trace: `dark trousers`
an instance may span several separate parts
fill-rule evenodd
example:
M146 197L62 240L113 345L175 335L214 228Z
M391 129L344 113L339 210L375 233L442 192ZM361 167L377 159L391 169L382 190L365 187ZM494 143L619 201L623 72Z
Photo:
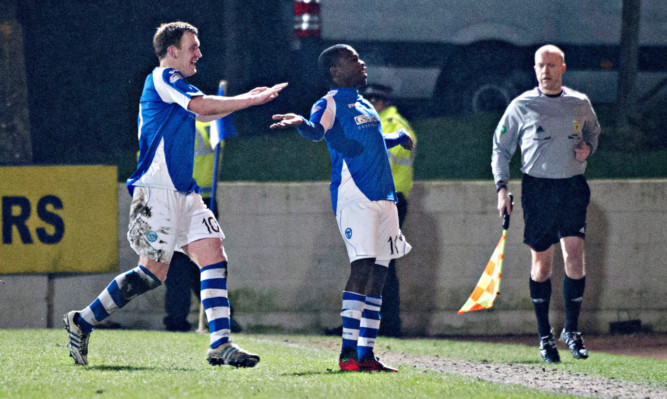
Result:
M195 294L197 298L200 298L200 272L198 266L186 255L180 252L175 252L172 258L165 283L166 290L165 297L165 305L166 315L164 322L166 329L170 331L189 331L191 326L187 319L190 311L191 303L191 292Z
M399 282L396 271L395 260L392 260L389 265L384 288L382 293L381 324L378 334L383 336L398 337L402 336L401 328L402 324L400 317L400 303ZM408 202L402 193L398 193L398 198L397 207L399 219L399 225L401 228L407 212Z

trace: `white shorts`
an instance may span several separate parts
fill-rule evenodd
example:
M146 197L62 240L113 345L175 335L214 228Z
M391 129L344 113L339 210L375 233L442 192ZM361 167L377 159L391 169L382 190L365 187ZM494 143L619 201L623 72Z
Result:
M347 204L336 214L339 230L345 242L350 262L360 259L375 258L377 263L388 265L388 260L399 258L409 253L412 247L405 239L400 229L396 204L390 201L359 201Z
M138 255L147 257L160 263L169 263L174 251L192 242L206 238L215 238L224 239L224 234L212 212L207 208L200 195L194 192L186 195L177 191L139 186L135 186L131 205L127 238L132 248Z

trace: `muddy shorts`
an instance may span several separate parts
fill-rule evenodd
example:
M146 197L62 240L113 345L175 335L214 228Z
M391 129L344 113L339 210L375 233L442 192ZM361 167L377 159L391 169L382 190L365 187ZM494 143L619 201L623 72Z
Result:
M136 186L134 189L133 198L130 209L129 224L127 238L132 248L138 255L147 257L160 263L169 263L174 251L192 242L206 238L215 238L224 239L224 235L213 213L207 207L198 193L184 194L173 190Z

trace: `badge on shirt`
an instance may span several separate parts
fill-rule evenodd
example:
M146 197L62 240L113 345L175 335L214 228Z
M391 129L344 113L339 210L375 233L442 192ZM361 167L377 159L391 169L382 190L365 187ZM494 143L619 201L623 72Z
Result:
M170 72L171 76L169 79L169 83L172 84L178 80L179 79L181 79L181 77L179 73L176 72L178 71L172 71Z

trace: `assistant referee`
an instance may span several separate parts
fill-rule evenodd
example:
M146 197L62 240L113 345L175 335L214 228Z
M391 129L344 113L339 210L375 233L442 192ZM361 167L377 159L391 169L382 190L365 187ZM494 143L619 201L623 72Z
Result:
M554 244L560 242L564 261L565 275L563 285L566 319L561 337L576 360L589 357L578 327L578 322L585 285L584 241L586 232L586 213L590 198L590 190L584 175L587 159L597 148L600 127L595 113L587 96L562 85L562 77L566 69L563 51L554 45L544 45L536 51L534 68L539 86L522 94L511 102L501 119L493 136L492 169L498 197L497 207L500 215L512 211L507 187L510 161L517 147L521 150L521 169L523 173L521 202L524 214L524 241L531 249L530 293L534 308L540 340L540 354L545 362L559 362L560 359L549 320Z

